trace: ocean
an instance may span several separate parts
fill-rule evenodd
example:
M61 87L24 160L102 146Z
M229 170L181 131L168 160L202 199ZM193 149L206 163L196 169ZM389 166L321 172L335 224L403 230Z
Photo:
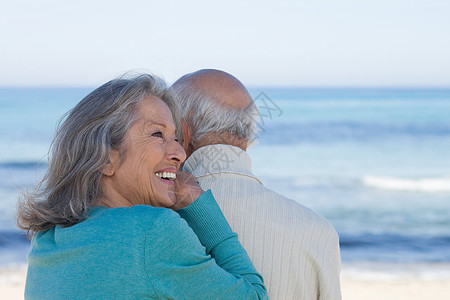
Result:
M341 252L344 272L355 276L384 277L406 276L428 278L450 278L450 89L282 89L254 88L250 90L259 109L259 114L255 116L258 124L258 137L249 150L255 174L260 177L266 186L316 211L331 222L340 236ZM15 227L15 212L17 200L21 192L32 187L42 176L46 166L46 154L59 118L93 89L87 88L53 89L0 89L0 267L25 264L29 243L24 233Z

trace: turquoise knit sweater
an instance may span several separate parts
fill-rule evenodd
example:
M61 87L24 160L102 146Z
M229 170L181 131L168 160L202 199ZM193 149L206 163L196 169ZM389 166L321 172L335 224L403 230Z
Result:
M169 209L140 205L127 208L112 208L96 207L92 209L87 219L71 227L64 228L57 226L47 231L38 233L33 239L28 259L29 263L25 293L26 299L143 299L147 298L176 299L263 299L268 297L261 277L256 271L244 250L223 216L210 191L207 191L189 206L178 211L178 214Z

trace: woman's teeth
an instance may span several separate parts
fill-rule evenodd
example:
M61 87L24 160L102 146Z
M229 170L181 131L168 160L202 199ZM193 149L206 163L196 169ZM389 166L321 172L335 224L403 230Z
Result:
M167 172L163 172L161 173L155 173L156 176L163 179L170 180L175 180L176 178L176 173Z

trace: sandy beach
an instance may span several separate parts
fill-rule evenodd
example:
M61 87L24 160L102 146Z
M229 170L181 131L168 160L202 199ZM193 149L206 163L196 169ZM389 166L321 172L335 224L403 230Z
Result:
M26 266L13 266L0 269L0 299L10 300L23 299L23 294L25 285L26 275Z
M341 283L343 300L404 300L423 300L427 299L440 300L449 299L450 289L450 280L436 280L430 281L409 279L405 280L360 280L342 277Z
M342 295L344 300L416 300L424 300L429 299L436 300L447 299L450 294L450 279L436 279L432 280L426 279L414 279L410 278L406 279L358 279L353 276L343 275L341 279L342 291ZM7 269L0 271L0 299L10 300L23 299L23 293L25 284L26 272L24 267L19 269Z

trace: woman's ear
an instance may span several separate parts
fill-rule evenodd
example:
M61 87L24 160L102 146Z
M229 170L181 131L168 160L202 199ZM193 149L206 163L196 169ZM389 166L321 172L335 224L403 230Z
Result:
M100 170L101 173L106 176L110 176L114 175L115 172L119 165L120 155L118 150L112 150L110 158L107 164L103 166Z
M191 140L191 133L190 128L184 119L181 119L183 136L183 147L186 153L188 153L189 147Z

